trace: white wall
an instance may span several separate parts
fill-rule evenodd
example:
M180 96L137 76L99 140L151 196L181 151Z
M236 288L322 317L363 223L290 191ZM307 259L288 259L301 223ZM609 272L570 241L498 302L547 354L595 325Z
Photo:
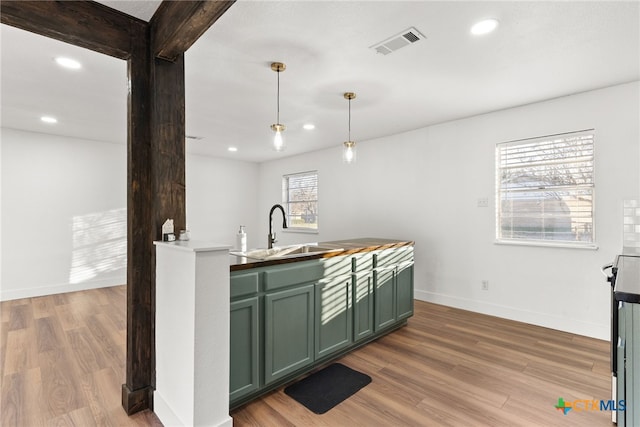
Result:
M282 174L318 169L320 181L320 233L312 234L283 233L274 220L280 244L370 236L416 240L416 294L418 298L602 338L608 338L609 291L598 270L622 249L622 200L640 198L640 133L639 126L640 82L627 84L447 123L359 144L358 164L341 164L339 140L335 148L261 164L187 155L187 221L194 240L207 240L234 245L238 225L247 225L249 247L266 246L269 207L281 201L281 178ZM0 296L2 300L125 283L125 270L126 146L2 129L1 150L1 228ZM486 197L494 204L494 147L497 142L587 128L596 128L596 219L598 251L494 245L494 209L477 207L477 198ZM489 280L489 291L480 291L481 280Z
M0 301L2 301L2 294L1 296L2 284L2 243L2 174L2 153L3 151L2 136L0 133Z
M256 247L260 245L258 233L258 164L250 162L236 161L198 155L188 154L186 162L186 194L187 224L191 232L191 239L208 241L235 246L236 242L236 235L241 224L246 227L248 247Z
M289 173L317 169L319 173L320 233L313 236L281 232L280 244L371 236L416 240L416 298L605 339L609 337L609 288L599 271L600 266L612 260L622 247L622 200L637 198L640 192L639 158L640 132L639 127L640 83L635 82L433 126L402 134L360 143L358 147L358 163L349 166L341 163L339 141L335 148L260 164L260 212L267 212L272 204L281 200L281 175ZM589 250L495 245L494 149L496 143L595 127L596 135L596 237L599 250ZM477 208L477 198L489 198L489 208ZM489 291L481 291L481 280L489 280ZM267 223L260 222L261 234L267 234Z
M126 146L2 128L2 218L0 299L4 300L126 283Z
M83 140L3 128L0 141L1 163L0 181L1 185L0 202L2 209L0 225L0 300L30 297L126 283L126 145ZM258 164L188 154L186 170L187 194L187 221L193 240L206 240L234 246L239 225L247 226L249 246L259 246L257 196Z

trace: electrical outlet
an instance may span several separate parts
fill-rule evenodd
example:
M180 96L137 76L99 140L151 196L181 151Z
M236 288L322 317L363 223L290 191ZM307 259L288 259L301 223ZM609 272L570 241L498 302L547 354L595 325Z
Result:
M478 198L477 201L477 207L488 207L489 204L487 196L482 198Z
M484 290L489 290L489 284L488 280L482 280L481 285L481 289Z

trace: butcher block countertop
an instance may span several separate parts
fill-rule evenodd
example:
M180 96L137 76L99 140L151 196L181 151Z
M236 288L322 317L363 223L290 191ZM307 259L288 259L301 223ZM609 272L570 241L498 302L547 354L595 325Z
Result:
M230 254L230 272L262 267L304 261L315 259L326 258L349 255L406 246L413 246L415 242L411 241L376 238L371 238L359 238L322 242L318 242L317 245L330 248L335 248L340 250L322 253L311 253L291 258L273 259L263 260L234 255Z

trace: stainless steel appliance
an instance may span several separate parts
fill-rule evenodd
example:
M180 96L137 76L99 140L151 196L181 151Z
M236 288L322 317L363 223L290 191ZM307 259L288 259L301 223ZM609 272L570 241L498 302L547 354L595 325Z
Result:
M603 266L602 270L611 286L611 358L612 380L612 398L615 408L612 412L612 421L621 426L640 426L640 254L618 255L614 263ZM606 273L611 269L611 274Z

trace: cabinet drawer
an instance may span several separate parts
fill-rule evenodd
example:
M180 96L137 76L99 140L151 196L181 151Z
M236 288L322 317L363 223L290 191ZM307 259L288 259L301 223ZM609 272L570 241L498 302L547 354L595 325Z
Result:
M259 285L260 273L256 272L251 272L253 273L249 273L234 275L232 275L230 279L230 296L232 299L236 297L253 294L257 293L259 289Z
M316 281L322 278L325 274L325 265L320 261L310 261L308 262L298 262L289 264L279 267L273 267L264 272L264 290L267 291L286 287L297 284Z
M322 260L324 271L324 277L335 277L343 275L349 275L352 273L353 265L352 256L337 256L335 257L327 258Z
M413 261L413 246L405 246L403 247L386 250L381 251L374 256L374 262L377 267L382 267L401 264L402 263L409 262Z
M373 270L374 256L378 254L378 252L369 252L364 254L360 254L353 257L354 268L353 271L357 272L368 271Z

